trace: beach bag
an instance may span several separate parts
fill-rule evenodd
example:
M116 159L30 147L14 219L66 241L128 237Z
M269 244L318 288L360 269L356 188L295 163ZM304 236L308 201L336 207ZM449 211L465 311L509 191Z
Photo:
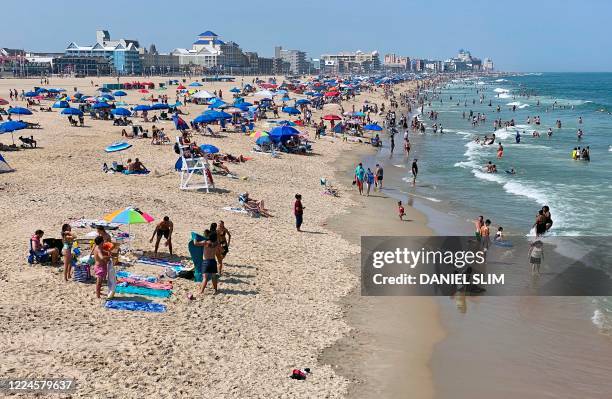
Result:
M73 276L73 281L78 282L85 283L92 279L91 278L90 266L91 265L87 264L77 263L79 264L74 265Z
M290 378L298 380L305 380L307 376L306 372L303 371L299 369L293 369Z

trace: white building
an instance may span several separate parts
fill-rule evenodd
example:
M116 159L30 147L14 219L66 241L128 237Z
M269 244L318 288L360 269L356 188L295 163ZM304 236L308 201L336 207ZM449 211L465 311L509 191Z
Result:
M96 33L96 43L89 46L80 46L74 42L70 43L65 50L65 56L80 57L102 57L112 61L114 68L117 73L122 73L141 74L141 64L138 51L139 44L137 40L122 39L116 40L111 40L109 32L105 30L98 30Z
M275 48L275 58L283 60L289 64L289 72L295 74L302 74L308 72L309 68L309 65L306 59L306 53L302 51L296 50L291 50L283 49L280 45Z
M380 65L381 65L378 51L365 52L359 51L353 52L342 52L335 54L325 54L321 56L321 63L327 72L336 73L366 73L380 69Z
M191 49L179 48L173 50L171 54L178 57L180 65L189 65L200 66L206 68L217 68L221 69L242 68L247 66L246 58L239 45L233 42L225 42L219 39L218 35L211 31L206 31L199 34Z

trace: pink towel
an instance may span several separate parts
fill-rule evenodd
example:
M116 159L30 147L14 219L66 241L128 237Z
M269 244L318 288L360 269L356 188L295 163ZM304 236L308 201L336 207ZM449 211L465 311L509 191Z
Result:
M169 290L173 288L171 281L153 283L151 282L140 280L132 278L119 278L118 283L124 282L130 285L135 286L150 288L154 289Z

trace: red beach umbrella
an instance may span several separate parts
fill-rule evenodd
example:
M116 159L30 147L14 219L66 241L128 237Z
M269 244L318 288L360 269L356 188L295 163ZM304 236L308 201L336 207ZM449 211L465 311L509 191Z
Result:
M2 98L0 98L0 105L8 105L9 103L8 101Z
M182 85L180 85L176 88L179 90L183 90L187 88L185 86L181 84Z
M323 119L329 121L336 120L342 120L340 119L342 118L337 115L332 114L328 114L323 117Z
M337 92L328 92L324 93L324 96L327 97L334 97L339 95L339 93Z

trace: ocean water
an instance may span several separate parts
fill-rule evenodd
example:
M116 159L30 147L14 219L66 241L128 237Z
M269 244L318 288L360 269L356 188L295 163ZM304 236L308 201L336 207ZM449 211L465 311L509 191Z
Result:
M403 153L401 133L396 138L396 152L390 157L388 146L377 155L377 159L385 164L387 179L387 193L400 199L409 193L426 205L461 222L468 228L479 214L493 221L493 232L501 225L507 235L530 235L537 212L544 204L550 207L554 224L548 236L612 236L612 114L612 73L542 73L490 78L455 80L436 91L436 99L426 105L420 117L428 127L425 134L409 133L412 149L408 157ZM598 331L612 336L612 298L584 298L581 305ZM592 161L574 161L571 157L572 148L590 146ZM487 146L475 143L473 138L496 133L496 144ZM419 173L416 188L411 185L410 163L418 157ZM473 128L468 116L470 111L486 115L486 121ZM494 119L515 120L515 127L494 130ZM578 246L556 247L563 256L573 257L579 255ZM498 174L484 173L483 168L489 160L497 165ZM434 133L430 128L435 122L444 127L444 134ZM504 146L504 156L500 159L496 158L498 140ZM528 124L526 119L540 116L541 125ZM428 120L430 110L439 112L437 121ZM521 144L514 143L517 129L521 134ZM612 253L612 245L606 249L597 248L600 253ZM579 142L576 134L580 127L585 134ZM541 133L539 138L531 137L534 129ZM517 173L511 176L506 171L513 167ZM562 129L556 128L556 120L561 120ZM546 136L549 126L553 131L552 137ZM605 271L612 274L612 261ZM564 300L559 300L558 306L564 306Z
M425 135L410 134L413 150L405 164L418 156L420 169L416 192L423 196L444 202L463 219L470 220L481 214L492 220L495 226L501 225L510 234L529 234L538 210L544 205L550 206L554 224L549 234L567 236L594 235L610 235L612 231L612 149L612 115L607 113L612 110L612 74L586 73L544 73L499 78L453 81L441 90L440 100L433 101L421 117L429 127L436 122L444 127L444 134L434 134L429 128ZM571 160L570 153L575 146L591 146L591 162ZM495 145L483 146L473 142L474 137L496 132ZM461 113L486 114L487 120L475 127ZM504 121L514 119L516 127L494 130L493 121L500 118ZM495 174L484 173L483 166L489 161L495 163L499 172ZM496 159L497 141L501 141L504 148L504 158ZM541 125L526 124L529 116L540 116ZM427 116L428 109L439 113L437 121L430 121ZM515 144L515 134L517 130L521 133L521 144ZM578 127L585 133L581 141L577 139ZM533 138L531 134L535 129L541 133L540 138ZM562 120L562 129L556 129L555 120ZM549 127L553 129L553 135L549 138L546 133ZM514 175L504 173L511 168L518 172ZM479 100L480 95L485 95L482 104ZM530 92L528 98L520 93ZM582 125L577 121L582 116Z

